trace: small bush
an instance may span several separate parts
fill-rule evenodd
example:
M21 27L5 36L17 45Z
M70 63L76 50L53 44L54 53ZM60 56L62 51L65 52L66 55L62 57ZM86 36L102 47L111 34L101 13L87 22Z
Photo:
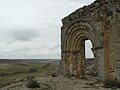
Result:
M120 87L120 84L115 81L107 80L104 82L104 86L102 87L109 88Z
M42 68L44 69L50 66L52 64L50 63L46 63Z
M37 69L35 68L31 68L30 71L30 73L37 72Z
M52 77L56 77L56 73L54 73L53 72Z
M28 81L27 86L29 88L39 88L40 87L38 82L36 81L38 80L32 79Z
M10 75L8 73L4 72L0 74L0 76L5 76Z

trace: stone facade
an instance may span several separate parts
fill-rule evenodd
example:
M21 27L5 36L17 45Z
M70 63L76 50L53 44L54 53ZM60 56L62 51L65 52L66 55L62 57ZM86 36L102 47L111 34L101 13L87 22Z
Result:
M61 59L60 70L59 70L61 74L72 76L70 75L74 75L81 78L81 77L85 77L85 40L91 40L93 47L92 49L94 54L94 58L96 69L98 73L98 78L103 81L107 81L113 82L120 83L120 1L118 0L95 0L91 5L85 6L79 9L72 13L68 16L63 19L62 20L63 25L61 28Z

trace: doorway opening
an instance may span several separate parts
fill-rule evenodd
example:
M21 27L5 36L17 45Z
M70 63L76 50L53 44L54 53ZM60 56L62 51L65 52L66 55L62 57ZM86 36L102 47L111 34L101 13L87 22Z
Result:
M92 50L93 46L91 41L90 40L86 40L85 43L85 61L86 59L85 64L85 74L90 76L97 77L98 73L97 75L97 72L95 64L95 57L93 56L95 56Z

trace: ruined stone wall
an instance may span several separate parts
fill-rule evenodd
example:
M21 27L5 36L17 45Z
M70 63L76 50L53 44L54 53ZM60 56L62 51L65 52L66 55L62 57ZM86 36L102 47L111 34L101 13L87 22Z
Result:
M99 73L98 76L100 80L109 81L107 80L118 82L120 82L120 64L119 66L120 60L120 30L120 1L118 0L96 0L95 2L90 5L82 7L63 19L62 18L63 25L61 28L61 52L62 50L61 56L62 60L61 61L61 67L65 69L61 69L61 72L64 74L73 75L71 74L77 75L76 71L74 71L74 68L77 68L79 71L81 68L82 62L84 65L84 60L82 59L80 59L84 57L84 55L82 56L78 59L79 63L78 67L75 66L77 66L76 61L79 56L85 52L81 53L79 51L81 51L83 49L81 44L81 47L77 47L77 46L77 42L79 46L82 42L82 40L85 41L86 39L90 39L92 41L93 45L93 51L95 56L95 60L98 72ZM76 37L77 39L79 35L79 41L76 40ZM77 51L78 52L80 53L78 55ZM72 45L75 44L76 44L76 45Z
M110 47L109 50L109 57L108 55L109 59L109 63L112 65L109 66L110 70L110 78L114 80L114 82L116 82L120 83L120 2L115 4L114 3L114 7L111 11L111 15L107 18L106 26L108 27L106 28L109 34L108 36L109 40L108 39L109 47Z

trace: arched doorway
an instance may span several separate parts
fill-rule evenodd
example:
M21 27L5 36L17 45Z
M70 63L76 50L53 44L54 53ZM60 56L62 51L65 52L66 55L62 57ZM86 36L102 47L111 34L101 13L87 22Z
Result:
M89 77L91 76L93 78L98 76L98 71L95 65L97 65L94 63L96 63L94 59L94 54L92 50L93 48L92 42L90 40L86 40L85 43L85 74ZM88 79L89 79L90 78L88 78Z
M101 61L102 58L98 56L101 55L101 53L100 53L102 49L101 48L101 44L100 39L95 30L93 26L90 24L84 21L85 22L81 21L80 22L76 21L78 22L73 22L68 28L67 32L66 32L65 36L61 36L65 38L63 39L62 40L62 58L64 65L64 74L67 75L74 75L80 78L84 78L85 76L85 42L86 40L90 40L91 41L93 45L93 49L92 50L94 54L95 58L94 59L96 63L96 65L95 66L98 71L100 79L104 77L102 76L104 71L99 71L101 66L97 65L99 61ZM102 64L103 66L101 67L104 67L104 64ZM102 54L103 55L103 52Z

